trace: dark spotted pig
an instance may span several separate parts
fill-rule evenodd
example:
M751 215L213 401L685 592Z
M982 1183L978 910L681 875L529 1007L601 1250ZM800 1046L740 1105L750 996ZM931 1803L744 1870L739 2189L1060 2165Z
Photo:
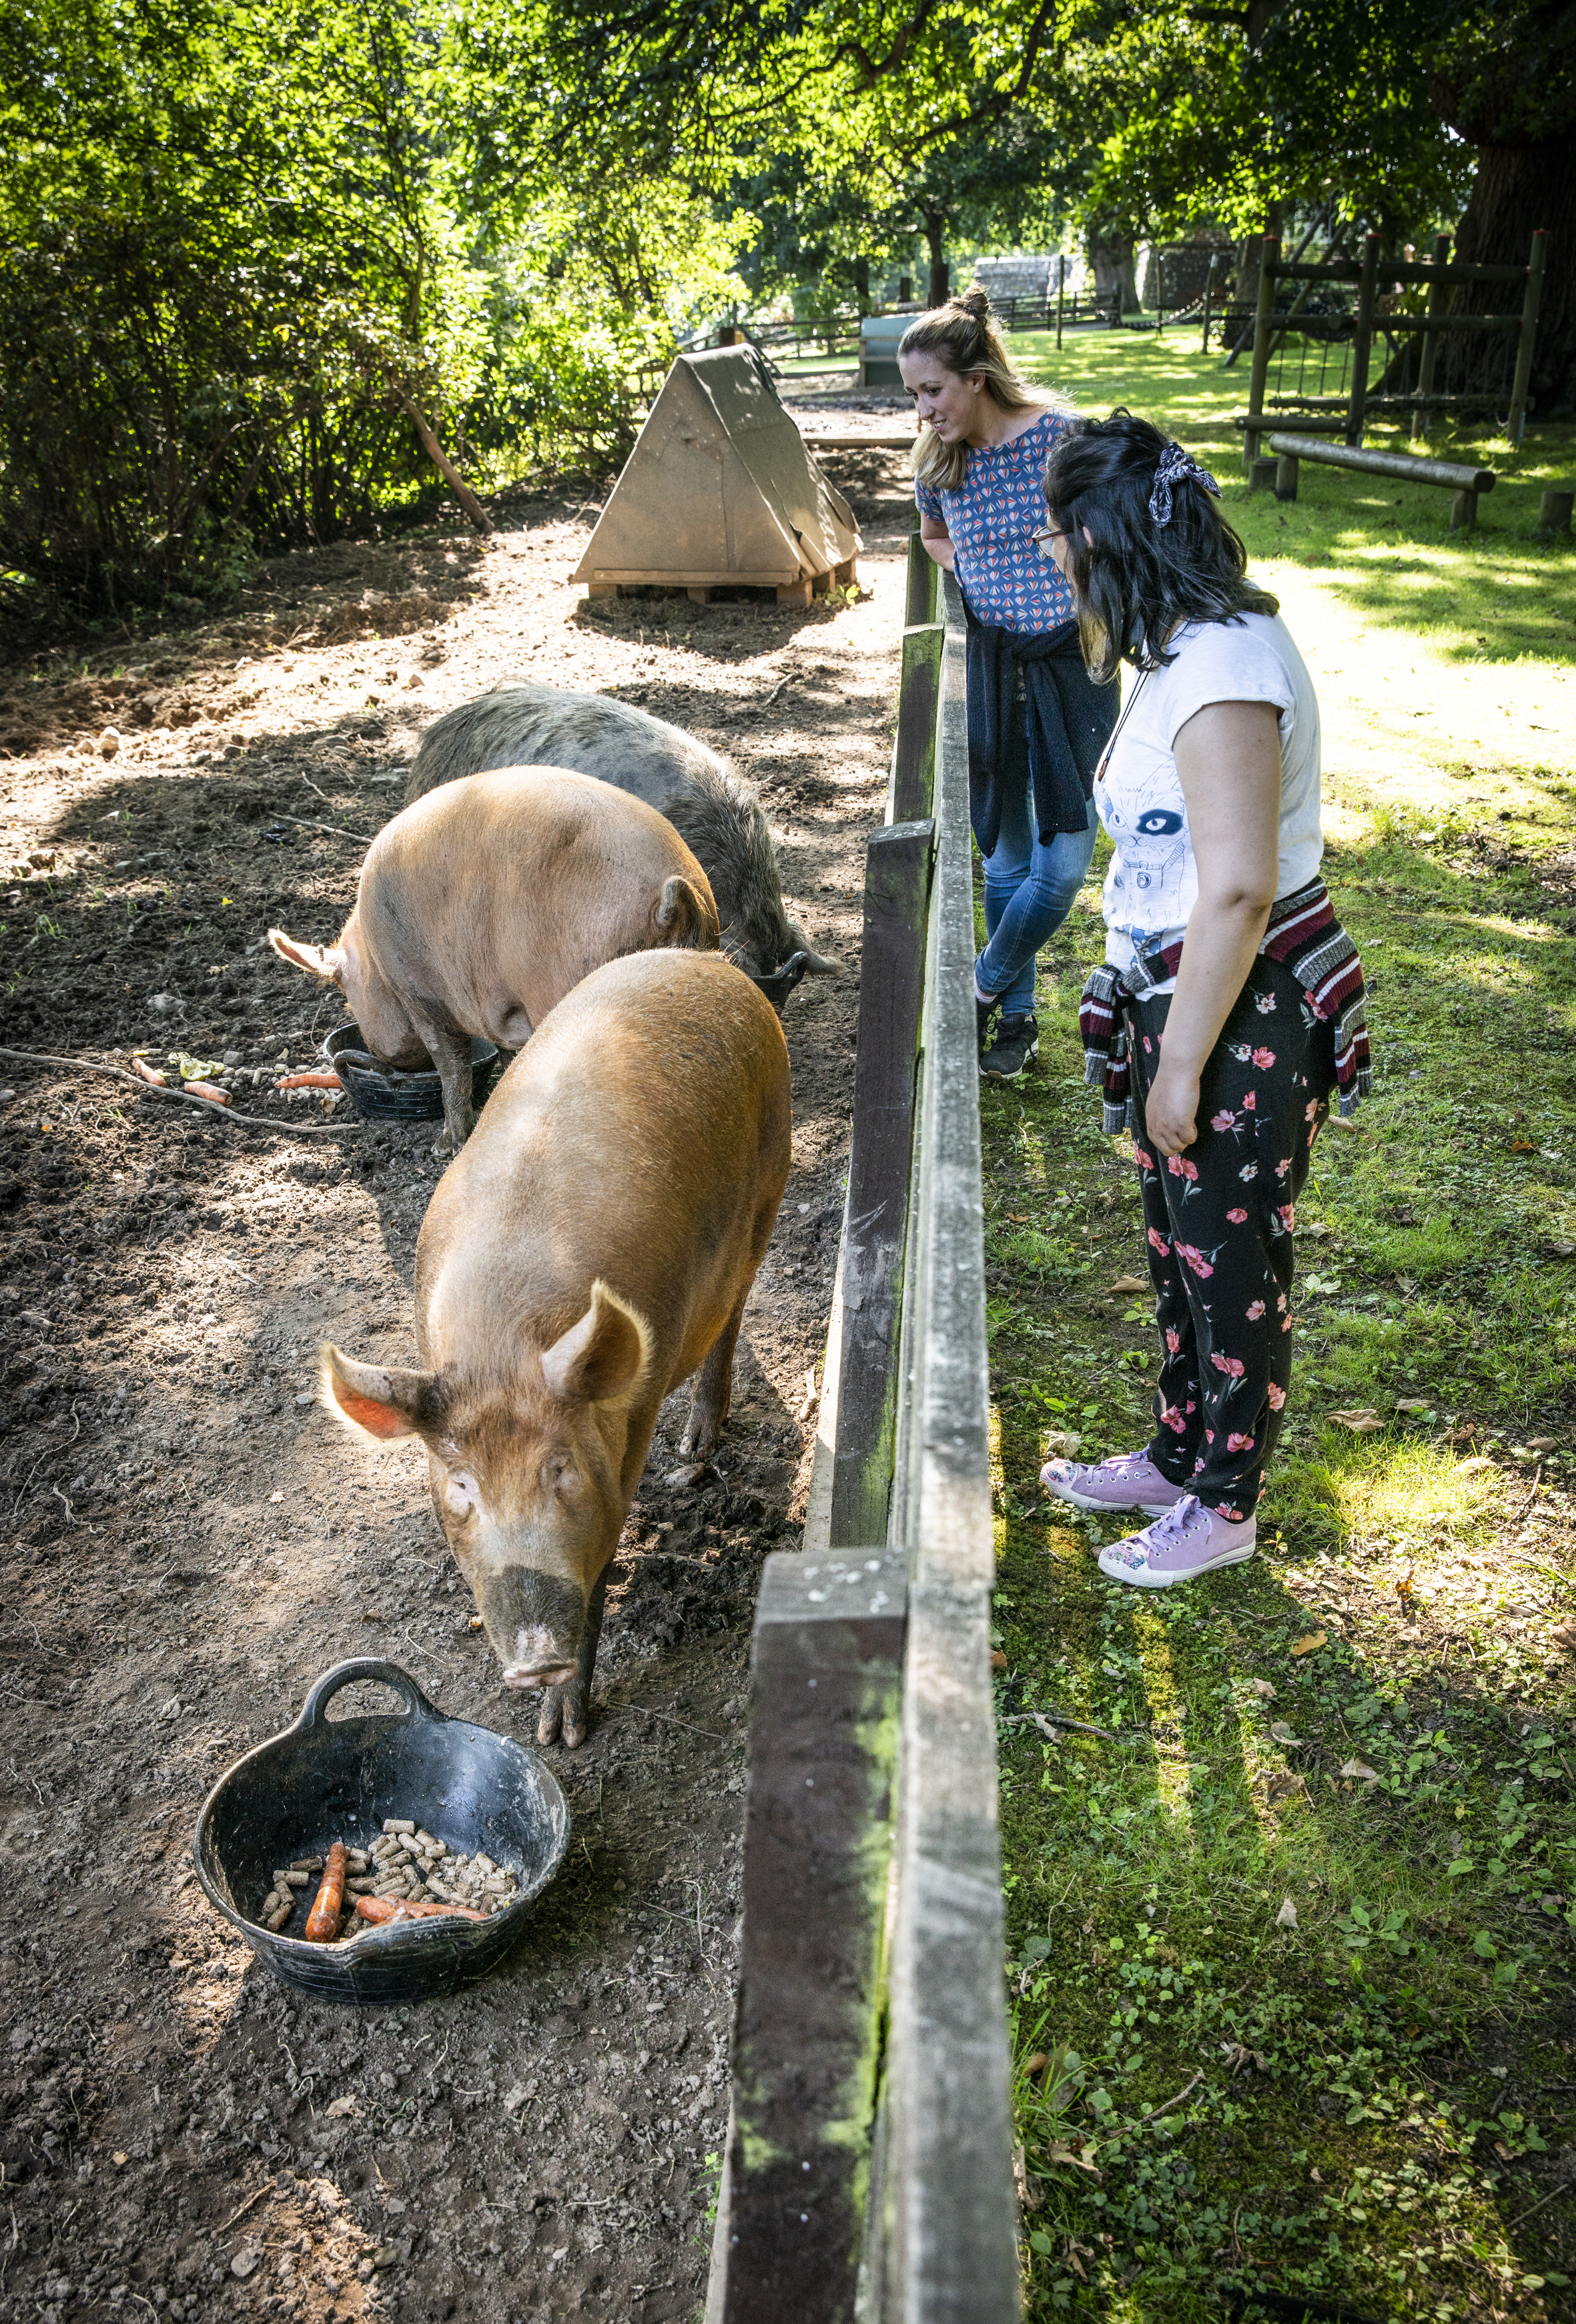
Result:
M273 950L294 965L339 984L372 1054L394 1067L436 1066L441 1079L447 1141L459 1146L471 1130L470 1060L473 1037L516 1051L569 989L609 959L655 947L716 947L717 913L703 868L667 819L642 802L586 774L534 766L491 774L408 807L378 835L363 863L356 904L335 946L322 948L270 930Z
M408 785L407 802L482 770L539 763L575 768L636 795L669 819L706 871L718 909L723 947L750 974L770 977L797 953L806 953L809 973L838 973L840 962L814 953L805 934L784 912L777 859L759 796L721 758L689 733L623 702L594 693L523 683L505 686L439 718L423 738Z
M777 1015L747 978L717 954L653 951L598 969L554 1010L503 1076L469 1140L436 1188L418 1240L415 1326L423 1370L388 1370L324 1349L324 1402L374 1438L421 1437L438 1522L472 1590L508 1686L546 1689L537 1738L577 1746L585 1733L607 1572L666 1394L695 1374L685 1452L703 1455L716 1443L728 1413L734 1348L746 1298L768 1245L789 1167L791 1116L788 1051Z

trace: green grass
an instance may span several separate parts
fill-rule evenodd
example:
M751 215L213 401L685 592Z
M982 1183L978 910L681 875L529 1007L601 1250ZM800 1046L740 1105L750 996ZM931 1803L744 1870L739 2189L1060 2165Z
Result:
M1356 1133L1325 1130L1300 1211L1296 1369L1254 1563L1174 1594L1137 1593L1100 1579L1091 1549L1120 1534L1041 1502L1035 1479L1053 1430L1093 1455L1145 1441L1155 1360L1147 1297L1105 1296L1119 1275L1145 1276L1133 1170L1081 1084L1075 999L1101 937L1093 883L1042 964L1040 1065L1015 1089L982 1091L1000 1563L996 1608L1004 1837L1030 2315L1204 2324L1235 2294L1309 2295L1377 2319L1573 2317L1576 2272L1576 2028L1570 1987L1576 1841L1571 1654L1554 1627L1576 1615L1576 812L1569 670L1576 638L1576 558L1534 538L1520 483L1493 499L1502 529L1474 542L1445 534L1448 496L1418 488L1378 519L1355 493L1305 484L1292 516L1228 484L1228 500L1316 669L1325 721L1328 877L1370 972L1377 1087ZM1226 466L1220 415L1240 407L1246 383L1166 341L1089 337L1072 346L1065 385L1087 409L1125 399ZM1535 483L1570 459L1551 432L1496 466ZM1354 1435L1329 1416L1370 1406L1379 1426ZM1039 1710L1108 1730L1034 1724Z

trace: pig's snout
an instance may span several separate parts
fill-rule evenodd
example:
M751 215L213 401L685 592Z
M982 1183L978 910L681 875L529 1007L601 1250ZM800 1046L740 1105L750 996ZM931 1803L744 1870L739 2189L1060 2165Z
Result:
M507 1567L485 1578L479 1592L479 1605L489 1637L502 1665L503 1683L519 1688L567 1685L576 1676L586 1609L585 1594L574 1584L535 1568Z

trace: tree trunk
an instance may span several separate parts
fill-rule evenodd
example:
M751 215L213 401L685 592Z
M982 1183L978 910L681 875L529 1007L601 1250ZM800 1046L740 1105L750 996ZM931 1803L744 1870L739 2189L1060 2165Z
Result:
M484 509L444 451L428 420L412 399L396 388L396 397L412 422L426 454L445 479L474 530L484 536L492 536L495 530Z
M950 271L945 254L945 218L943 213L927 209L924 215L924 232L929 261L928 306L933 309L945 306L950 296Z
M871 305L870 263L868 256L861 255L855 257L853 263L853 272L854 294L859 311L862 316L870 312Z
M1462 263L1525 263L1535 229L1546 228L1548 239L1531 385L1533 411L1540 418L1570 419L1576 409L1576 142L1570 135L1539 145L1486 145L1479 148L1477 171L1452 256ZM1452 311L1467 313L1504 312L1519 303L1515 285L1473 284L1458 289ZM1497 380L1502 359L1500 348L1484 344L1475 354L1476 367L1487 382L1491 368Z
M1091 226L1088 240L1089 261L1093 275L1096 293L1106 298L1113 292L1120 294L1120 311L1123 314L1139 309L1135 268L1135 237L1114 227L1104 229Z

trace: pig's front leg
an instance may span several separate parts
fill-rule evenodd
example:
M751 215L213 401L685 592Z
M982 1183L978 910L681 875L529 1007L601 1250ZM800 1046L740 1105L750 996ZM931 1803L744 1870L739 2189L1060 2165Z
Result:
M545 1689L536 1738L539 1746L547 1746L561 1740L567 1748L576 1749L585 1741L588 1718L589 1698L604 1616L607 1578L605 1569L590 1595L578 1654L576 1677L566 1685Z
M471 1041L468 1036L426 1026L419 1028L440 1080L444 1105L445 1143L456 1150L465 1142L475 1121L472 1093Z
M730 1409L733 1358L748 1288L748 1285L696 1375L682 1450L687 1455L708 1455L720 1440Z

